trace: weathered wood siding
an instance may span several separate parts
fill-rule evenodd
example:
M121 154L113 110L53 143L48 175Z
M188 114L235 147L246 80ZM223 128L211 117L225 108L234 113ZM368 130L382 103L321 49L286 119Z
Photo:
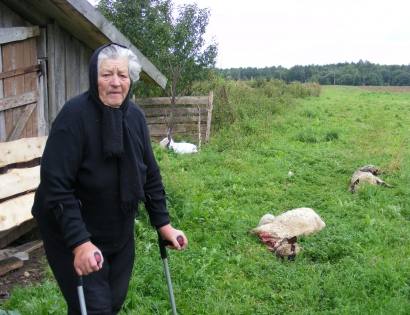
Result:
M37 136L37 109L35 108L37 103L37 99L35 96L30 103L26 103L26 105L4 110L5 128L6 135L8 135L8 140L12 140L21 137L30 137ZM25 40L2 45L2 71L4 72L31 66L37 64L37 60L36 37ZM37 92L37 72L32 72L3 79L3 98L19 96L30 92Z
M0 27L9 27L27 25L29 24L23 19L12 11L0 1ZM6 141L6 132L5 113L0 111L0 141ZM3 67L2 60L2 49L0 45L0 72L5 71ZM3 80L0 80L0 98L4 98L3 87Z
M31 137L39 134L39 117L37 92L38 86L38 79L36 66L38 62L37 55L37 38L40 34L39 28L30 26L29 23L12 11L2 3L0 3L0 80L0 141L13 140L22 137ZM19 103L22 99L26 101L20 104ZM23 97L29 95L31 97Z
M0 3L0 27L4 27L23 26L29 26L30 24L14 12L11 10L1 2Z
M47 24L47 46L48 68L48 86L49 106L48 115L50 124L52 122L61 108L67 100L87 90L88 88L88 66L92 51L81 42L63 29L57 23Z

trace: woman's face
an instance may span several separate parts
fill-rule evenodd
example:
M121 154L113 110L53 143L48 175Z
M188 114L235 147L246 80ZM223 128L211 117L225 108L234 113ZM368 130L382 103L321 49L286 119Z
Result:
M128 67L128 60L125 58L121 58L117 59L103 59L98 70L98 89L99 97L103 104L112 107L118 107L122 104L128 93L130 86L131 81L129 76Z

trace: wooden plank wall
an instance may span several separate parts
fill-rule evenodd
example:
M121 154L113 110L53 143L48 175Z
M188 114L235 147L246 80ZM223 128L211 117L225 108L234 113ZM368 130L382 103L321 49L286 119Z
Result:
M47 24L47 40L48 70L48 92L49 102L48 115L49 125L54 120L57 114L67 100L87 90L88 88L88 66L92 51L81 42L63 29L57 23Z
M7 110L0 113L0 141L6 141L8 136L14 138L17 133L19 137L32 137L37 135L37 111L32 103L31 108L32 112L25 107ZM0 72L4 72L31 66L37 64L36 38L27 39L27 40L2 44L0 50ZM26 92L36 91L37 87L37 74L34 72L29 73L9 78L4 78L0 84L0 98L20 95ZM0 27L17 27L30 26L30 24L11 10L0 1ZM25 126L16 125L20 117L23 113L29 118Z
M208 142L210 137L210 132L213 103L213 93L212 91L206 96L188 96L176 98L176 104L172 107L170 98L166 97L148 98L134 98L134 101L141 107L145 114L150 132L151 138L159 141L167 136L168 128L173 124L172 133L172 137L178 141L182 140L197 143L200 147L201 143Z
M30 24L23 19L18 15L11 10L0 1L0 27L4 27L25 26L30 26Z
M37 53L36 38L31 38L23 41L13 42L2 46L2 62L3 72L24 67L28 67L37 64ZM37 91L37 72L26 73L26 74L4 79L3 82L3 97L17 96L28 92ZM5 125L5 130L7 135L11 135L21 116L25 111L27 107L20 107L4 111ZM35 108L30 114L29 118L24 128L18 137L30 137L37 136L37 111Z
M0 27L28 26L29 25L26 21L12 11L0 1ZM6 131L5 114L4 112L0 112L0 142L6 141ZM2 49L0 45L0 72L5 71L2 62ZM0 80L0 98L5 97L3 90L3 82L4 81Z

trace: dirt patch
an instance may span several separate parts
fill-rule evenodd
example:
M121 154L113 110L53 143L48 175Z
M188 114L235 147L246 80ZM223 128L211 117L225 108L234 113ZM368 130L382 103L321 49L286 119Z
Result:
M360 86L360 88L365 90L379 92L386 92L405 93L409 93L410 91L410 86Z
M31 284L40 282L44 277L45 272L47 264L45 257L44 250L42 247L30 253L30 257L28 261L25 261L23 267L10 272L0 277L0 301L7 299L11 296L12 289L18 286L23 287L27 286Z
M38 283L42 281L45 275L47 264L43 246L37 249L36 249L29 253L29 260L25 261L23 266L21 268L11 271L0 277L0 303L10 297L14 288L19 287L24 287L34 283ZM12 247L24 244L30 241L38 240L39 236L38 232L35 228L32 232L24 236L12 244L7 247Z

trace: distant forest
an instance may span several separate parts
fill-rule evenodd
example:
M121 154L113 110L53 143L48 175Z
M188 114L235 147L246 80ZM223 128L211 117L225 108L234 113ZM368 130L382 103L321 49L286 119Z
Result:
M244 68L216 69L223 77L236 80L264 80L279 79L288 82L298 81L301 82L317 82L323 85L369 85L378 86L382 85L403 86L410 86L410 65L380 65L361 60L356 63L343 63L324 65L311 65L303 66L297 65L289 69L280 66L276 67L254 68L250 67Z

